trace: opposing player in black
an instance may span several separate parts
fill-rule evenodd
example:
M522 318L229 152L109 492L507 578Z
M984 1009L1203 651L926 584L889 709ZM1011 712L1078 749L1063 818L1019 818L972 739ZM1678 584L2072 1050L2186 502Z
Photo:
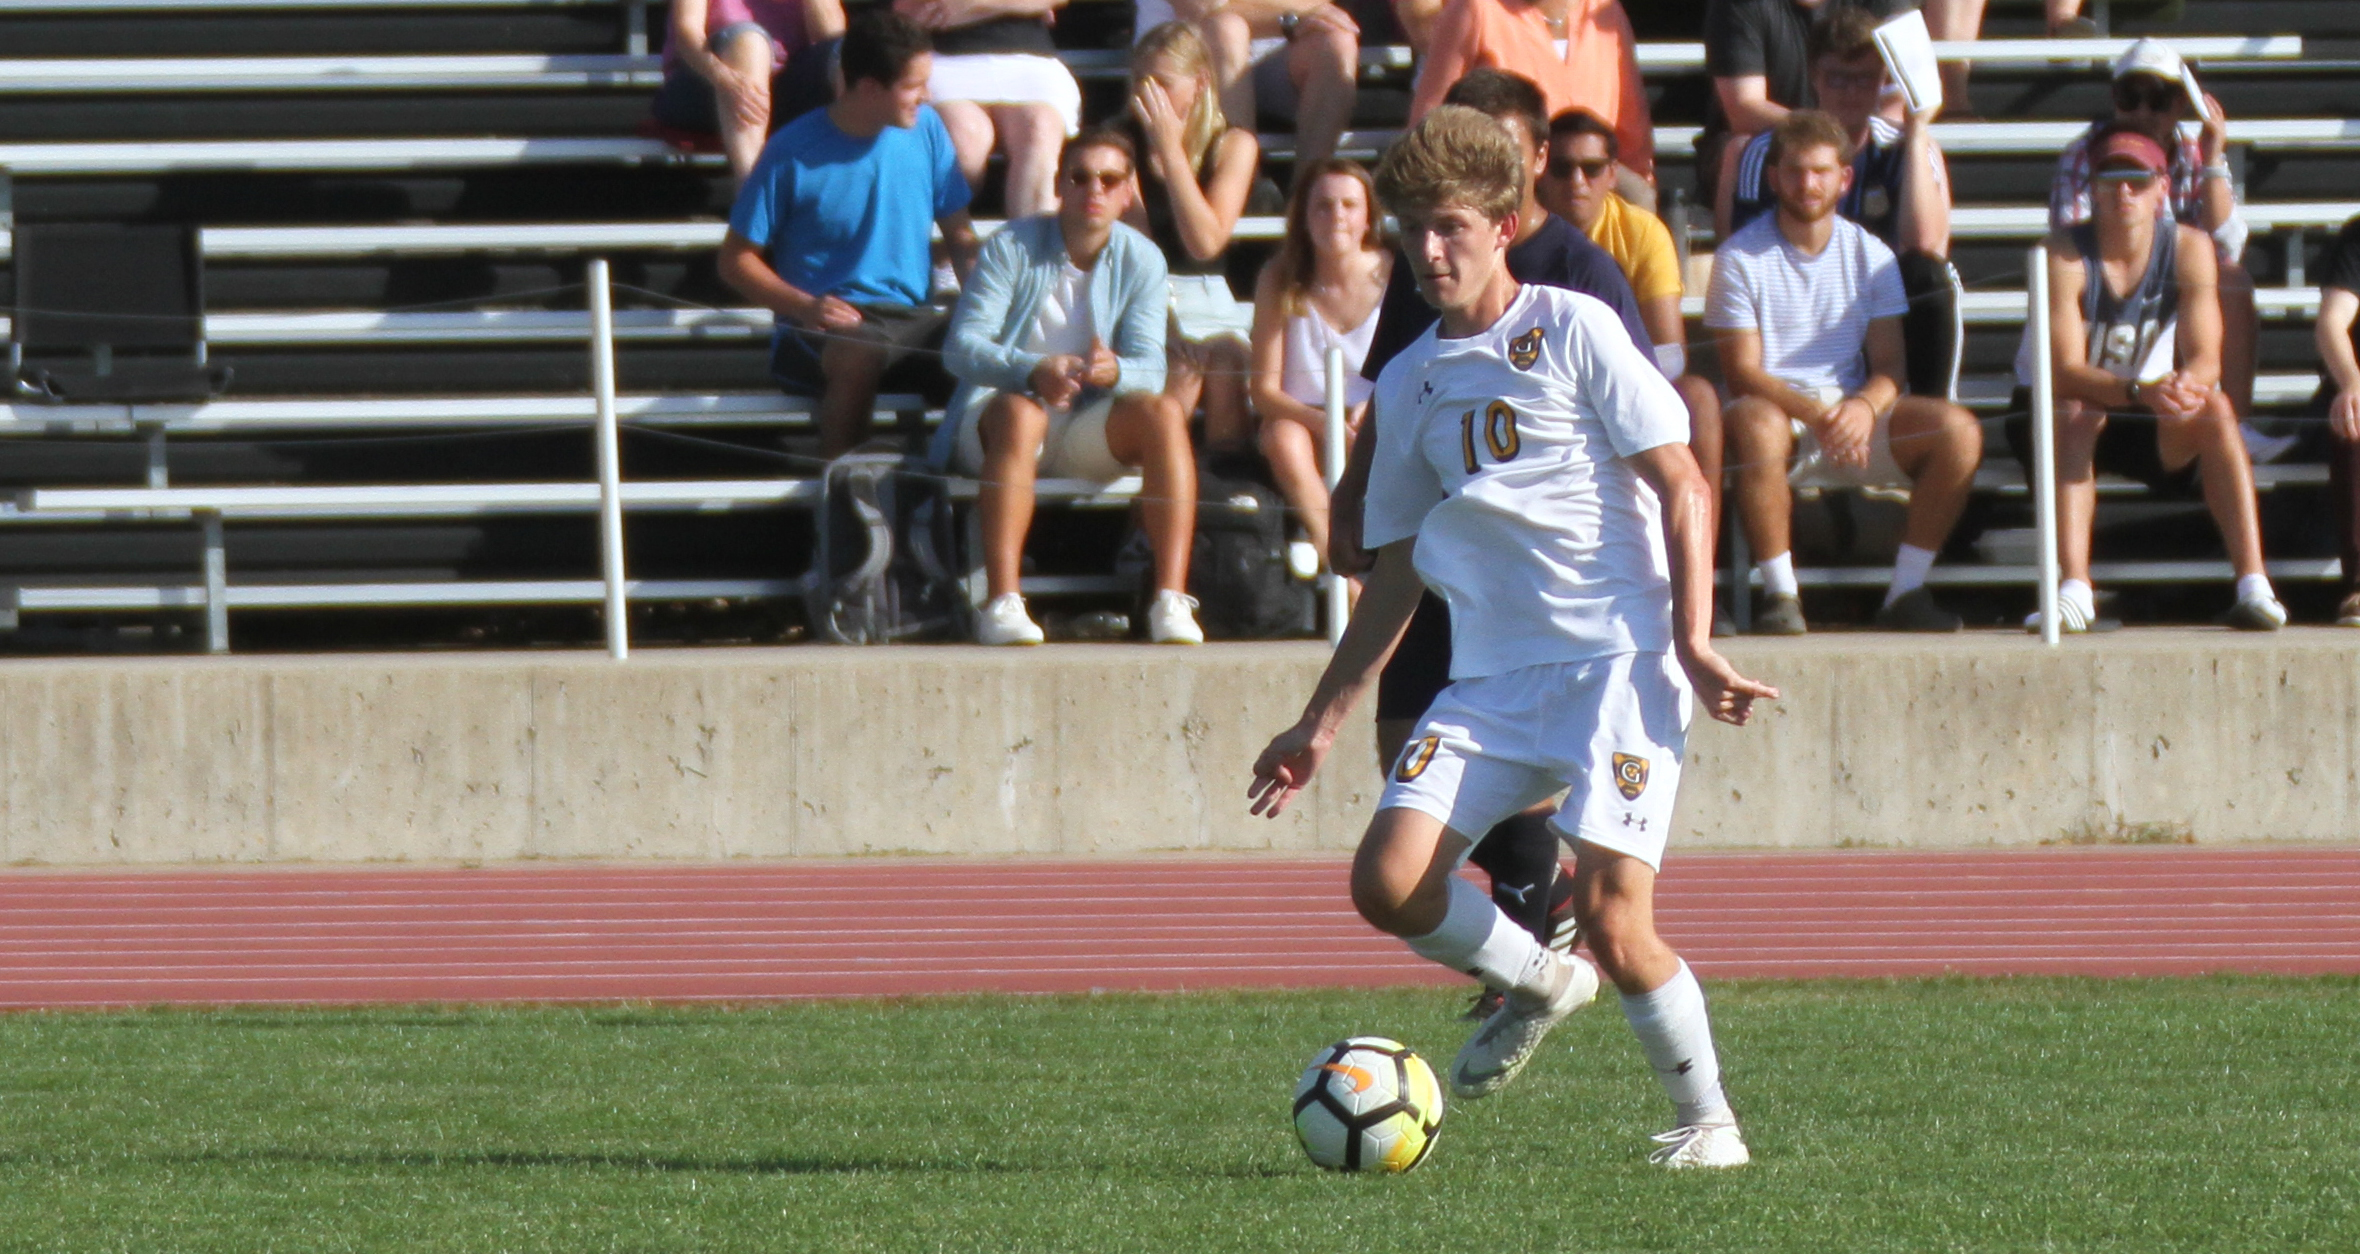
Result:
M1638 348L1652 358L1652 346L1628 281L1613 258L1570 223L1546 211L1535 199L1532 180L1545 168L1549 131L1545 97L1528 78L1485 68L1466 75L1448 93L1444 102L1469 107L1500 120L1533 156L1519 215L1519 235L1506 254L1508 270L1517 281L1581 292L1601 300L1617 313ZM1553 948L1570 951L1574 938L1571 879L1558 868L1559 842L1546 826L1547 806L1500 823L1477 846L1469 859L1491 876L1494 900L1506 914ZM1448 609L1430 591L1425 596L1380 678L1376 712L1379 765L1390 764L1419 718L1450 681L1451 637ZM1373 381L1394 357L1423 334L1439 315L1418 293L1408 265L1394 266L1362 372ZM1373 557L1360 549L1361 512L1375 441L1372 426L1364 424L1334 498L1331 568L1348 574L1366 570ZM1495 1007L1496 994L1480 996L1469 1017L1482 1019Z

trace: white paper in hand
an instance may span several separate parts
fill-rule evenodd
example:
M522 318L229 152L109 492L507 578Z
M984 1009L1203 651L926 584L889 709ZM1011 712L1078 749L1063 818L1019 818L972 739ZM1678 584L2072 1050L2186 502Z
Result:
M2190 102L2193 115L2200 121L2210 123L2213 119L2212 111L2207 102L2205 93L2195 76L2192 68L2183 60L2180 73L2181 82Z
M1894 79L1903 91L1910 113L1920 113L1939 109L1944 102L1942 84L1930 34L1920 12L1911 10L1876 28L1874 37L1878 50Z

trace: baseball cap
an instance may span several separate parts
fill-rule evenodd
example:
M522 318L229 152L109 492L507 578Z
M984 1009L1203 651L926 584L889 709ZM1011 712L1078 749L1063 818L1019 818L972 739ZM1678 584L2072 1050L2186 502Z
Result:
M2160 144L2148 135L2130 129L2115 129L2104 135L2092 157L2093 168L2101 168L2110 160L2130 160L2155 174L2165 173L2169 168L2169 160Z
M2183 74L2183 61L2179 54L2168 45L2152 38L2141 38L2122 54L2113 65L2112 78L2117 80L2134 75L2150 75L2168 82L2180 82Z

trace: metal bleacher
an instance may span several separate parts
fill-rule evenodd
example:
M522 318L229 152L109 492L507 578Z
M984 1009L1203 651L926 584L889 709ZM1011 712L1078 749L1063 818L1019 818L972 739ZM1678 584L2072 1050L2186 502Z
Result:
M733 608L791 596L809 551L807 409L771 389L760 347L769 316L740 306L710 264L730 195L722 163L637 133L660 68L647 47L663 6L619 0L0 0L0 205L11 221L170 220L199 223L207 296L205 339L237 381L225 399L183 406L5 406L0 429L15 457L0 485L0 619L35 613L106 625L204 617L209 640L227 643L227 609L271 609L281 621L354 605L432 607L596 604L582 265L595 255L614 262L634 601ZM2360 51L2360 22L2345 4L2192 0L2174 36L2230 110L2265 321L2261 405L2280 412L2310 397L2307 266L2326 235L2355 212L2352 157L2360 132L2340 85ZM1939 124L1960 196L1953 252L1970 288L1965 400L1988 413L2006 403L2004 368L2023 316L2022 249L2038 235L2052 154L2104 105L2103 62L2122 42L2021 39L2032 23L1995 4L1976 58L1975 113L1988 120ZM1636 7L1667 208L1693 198L1690 147L1702 118L1700 0ZM1028 589L1105 591L1105 556L1121 538L1118 488L1053 493L1096 509L1041 543ZM1128 5L1078 0L1057 28L1096 116L1118 104ZM1397 132L1409 64L1404 48L1365 48L1361 115L1344 148L1367 155ZM943 397L939 379L889 378L881 423L915 437ZM2003 458L1989 466L1973 527L2015 526L2023 496ZM2022 584L2022 569L1968 558L1969 536L1939 569L1949 584ZM1242 223L1230 277L1243 291L1280 230L1267 218ZM1808 566L1821 586L1867 583L1878 565L1857 547ZM2108 578L2210 579L2202 560L2176 558ZM2308 491L2315 467L2264 468L2274 491ZM1264 147L1282 169L1291 145L1273 132ZM792 615L761 618L773 639ZM2124 510L2163 509L2120 493Z

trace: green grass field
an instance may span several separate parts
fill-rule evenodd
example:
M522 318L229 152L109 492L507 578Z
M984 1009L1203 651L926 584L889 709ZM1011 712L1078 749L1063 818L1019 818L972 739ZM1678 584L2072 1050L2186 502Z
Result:
M1643 1159L1669 1111L1610 999L1568 1023L1514 1089L1451 1111L1433 1159L1403 1179L1339 1178L1310 1169L1292 1142L1285 1111L1295 1073L1318 1045L1357 1031L1396 1034L1442 1063L1462 1037L1447 991L951 999L738 1009L535 1009L24 1014L0 1018L0 1248L29 1250L768 1251L952 1250L1811 1251L1990 1249L2360 1249L2360 981L2216 979L2191 981L2047 980L1713 985L1721 1046L1757 1163L1736 1173L1669 1175Z

